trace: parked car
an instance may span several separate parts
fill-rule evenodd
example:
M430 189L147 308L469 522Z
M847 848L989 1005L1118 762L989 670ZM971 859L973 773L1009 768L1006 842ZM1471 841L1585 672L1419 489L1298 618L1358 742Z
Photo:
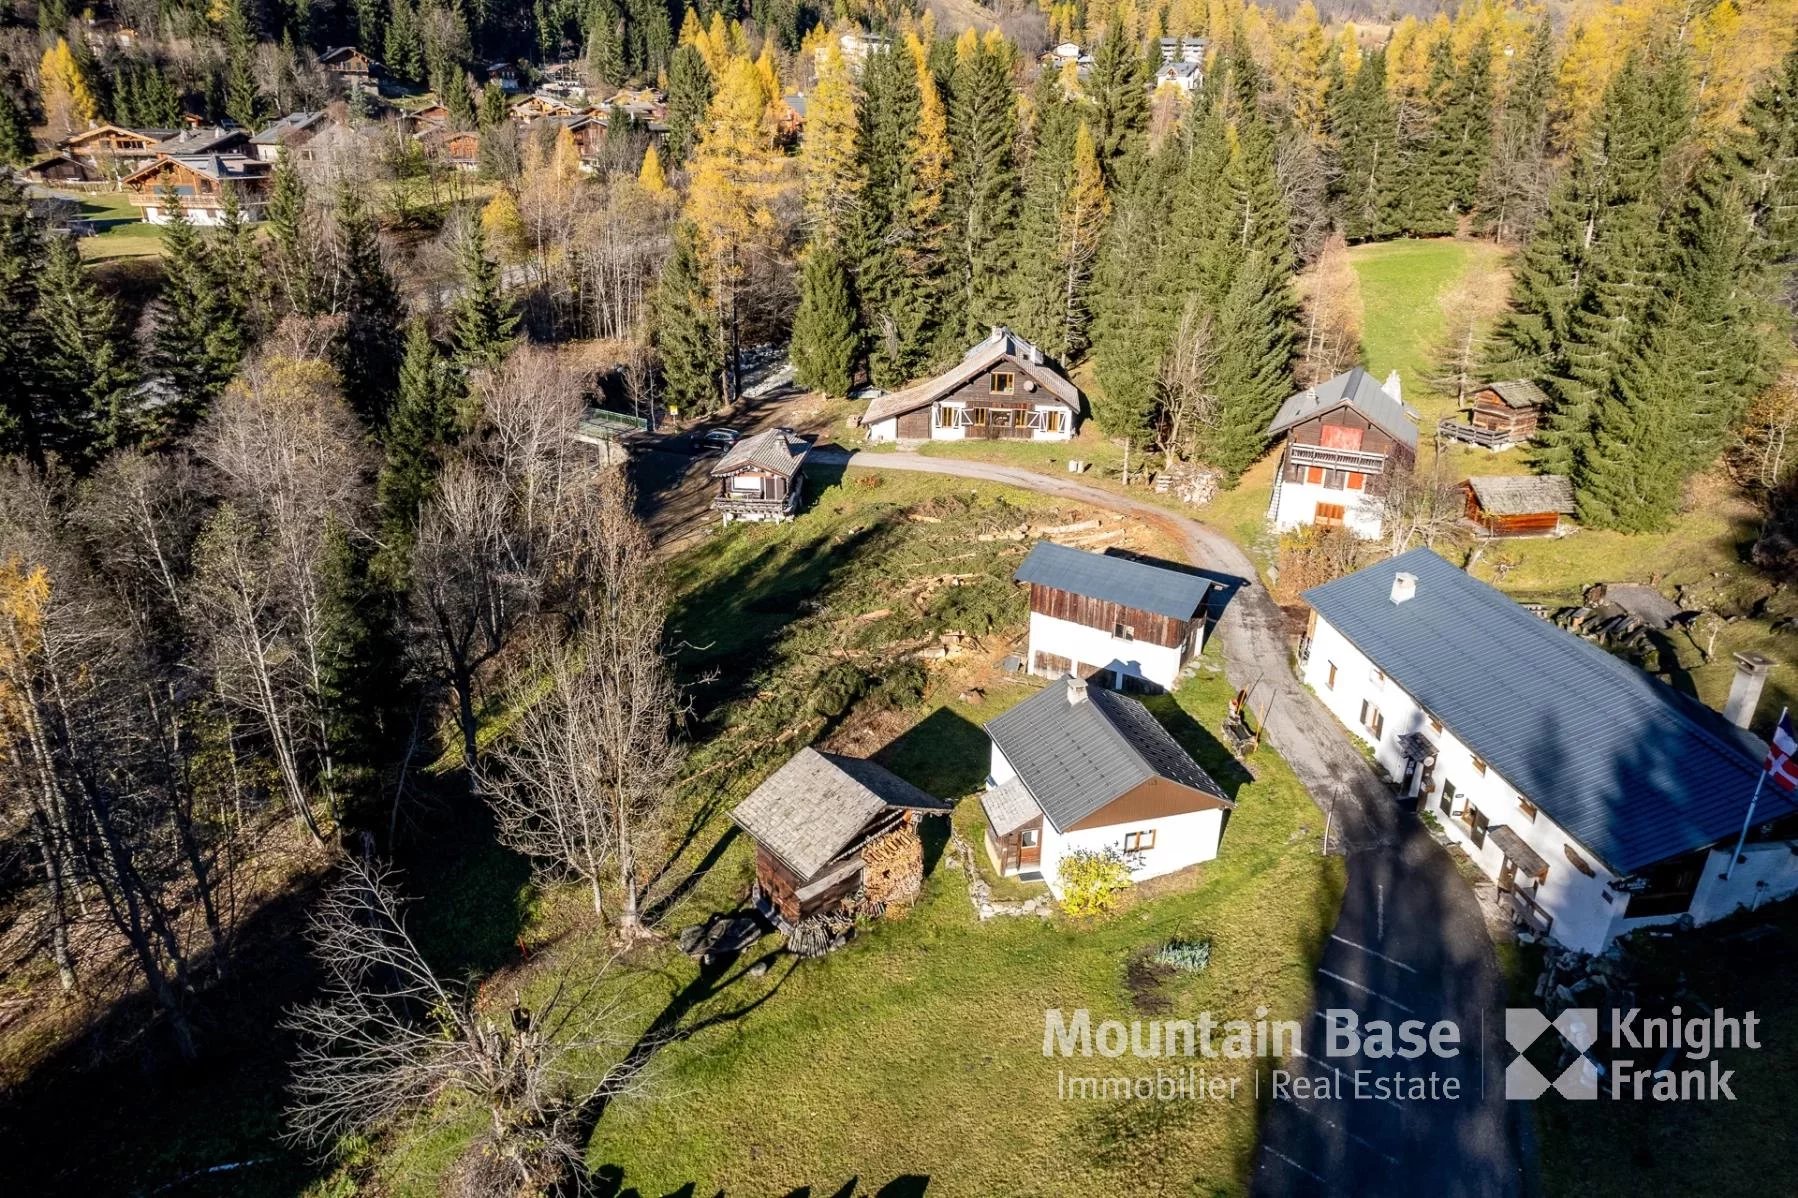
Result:
M698 452L705 454L715 453L723 454L729 451L741 438L741 431L731 428L714 428L695 434L694 444Z

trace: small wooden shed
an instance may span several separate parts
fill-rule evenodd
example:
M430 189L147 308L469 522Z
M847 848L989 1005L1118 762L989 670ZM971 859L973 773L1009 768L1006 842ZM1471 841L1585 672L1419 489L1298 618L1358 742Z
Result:
M1495 536L1543 536L1556 534L1560 529L1562 517L1576 512L1569 478L1557 475L1472 477L1465 481L1467 517Z
M1439 434L1491 449L1502 450L1527 443L1536 436L1541 412L1548 398L1534 381L1518 379L1490 383L1474 391L1468 399L1468 421L1464 424L1445 419L1439 425Z
M811 444L787 429L773 429L737 442L709 472L719 487L711 507L722 514L726 524L732 520L775 521L792 519L802 498L803 480L801 469Z
M822 752L807 746L762 783L731 814L732 820L754 840L756 848L753 902L786 933L810 916L831 912L862 891L865 879L865 850L901 828L913 827L924 814L948 814L951 805L918 789L870 760Z

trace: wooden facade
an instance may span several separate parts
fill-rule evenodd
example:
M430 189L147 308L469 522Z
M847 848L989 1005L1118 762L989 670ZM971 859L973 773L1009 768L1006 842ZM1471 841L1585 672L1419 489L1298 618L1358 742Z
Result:
M792 514L796 509L803 492L803 474L797 471L790 477L752 466L746 466L717 477L718 491L712 505L714 509L730 515L749 515Z
M1003 836L994 836L990 827L986 830L985 843L989 858L1002 876L1035 871L1041 866L1043 819L1040 815Z
M1411 470L1415 456L1413 448L1398 440L1351 406L1343 405L1296 424L1287 431L1287 448L1283 460L1283 480L1296 484L1308 483L1332 489L1376 495L1384 494L1389 476Z
M1519 444L1531 440L1537 432L1539 421L1539 409L1535 406L1513 407L1489 387L1474 393L1470 400L1471 408L1469 422L1473 428L1503 435L1509 442Z
M172 190L183 209L203 224L223 210L226 187L231 189L247 220L261 220L271 181L271 164L239 155L209 155L202 159L186 160L166 157L144 168L122 182L133 204L146 208L149 219L160 220L167 193ZM218 175L190 164L198 160L216 164L222 172Z
M1148 823L1155 820L1200 810L1217 809L1228 810L1231 805L1228 801L1165 777L1155 775L1064 830L1068 832L1132 824Z
M1204 623L1205 615L1203 608L1187 621L1105 600L1082 595L1033 582L1030 586L1030 610L1037 613L1101 630L1115 637L1122 630L1128 634L1123 638L1176 649L1190 643L1193 632Z
M1034 390L1022 371L1009 362L1002 362L939 397L930 407L908 415L925 417L921 432L907 433L905 417L901 417L900 437L930 437L930 427L960 428L966 439L1031 439L1035 431L1061 431L1071 427L1073 413L1037 413L1034 409L1045 402L1063 406L1061 401L1039 388ZM965 405L959 410L953 404Z
M1558 531L1562 517L1560 512L1553 510L1518 513L1495 514L1482 507L1479 498L1471 484L1463 483L1467 519L1479 525L1495 536L1549 536Z
M860 854L864 847L904 824L916 824L917 813L890 808L872 820L855 839L852 847L810 877L801 877L774 853L760 843L756 844L755 867L755 897L788 928L814 915L831 910L861 891L864 873Z

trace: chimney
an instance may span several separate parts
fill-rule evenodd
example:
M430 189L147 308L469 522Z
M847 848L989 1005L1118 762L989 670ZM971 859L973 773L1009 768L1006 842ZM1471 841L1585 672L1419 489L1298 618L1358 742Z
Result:
M1773 664L1772 660L1758 653L1740 652L1734 655L1737 667L1723 711L1724 717L1737 726L1746 729L1751 723L1760 699L1768 670Z
M1393 399L1402 403L1402 385L1399 373L1395 368L1388 375L1383 385L1384 390L1388 392Z
M1067 701L1071 707L1088 702L1087 685L1086 681L1070 674L1067 679Z
M1415 598L1417 581L1415 574L1407 572L1397 572L1394 576L1390 595L1390 599L1393 604L1401 604Z

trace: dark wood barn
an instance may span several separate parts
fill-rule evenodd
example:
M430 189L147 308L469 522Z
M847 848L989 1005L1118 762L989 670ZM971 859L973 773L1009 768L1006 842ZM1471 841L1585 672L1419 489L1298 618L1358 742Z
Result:
M802 500L804 477L801 469L811 444L786 429L775 429L744 439L731 448L710 472L718 488L712 507L723 514L725 522L736 520L770 521L791 519Z
M1437 429L1442 436L1496 450L1501 450L1528 443L1535 437L1539 425L1540 413L1548 398L1535 383L1528 380L1508 380L1489 384L1475 391L1469 398L1466 423L1448 419L1441 421Z
M1472 477L1464 482L1468 518L1494 536L1548 536L1560 531L1562 518L1573 514L1576 510L1569 478L1557 475Z
M924 814L947 814L951 805L926 793L869 760L821 752L807 746L755 789L730 815L756 845L754 903L785 932L813 915L833 912L862 891L865 878L864 851L900 828L913 827Z

